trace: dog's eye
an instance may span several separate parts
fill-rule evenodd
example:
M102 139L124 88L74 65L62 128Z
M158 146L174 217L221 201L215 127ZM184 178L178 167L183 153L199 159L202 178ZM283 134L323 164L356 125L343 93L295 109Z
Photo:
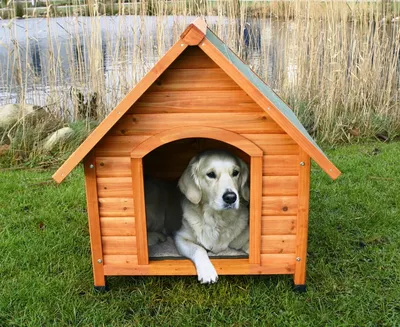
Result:
M233 177L235 177L239 175L239 171L238 170L234 170L232 174Z
M210 172L206 174L209 178L214 179L216 178L216 174L214 172Z

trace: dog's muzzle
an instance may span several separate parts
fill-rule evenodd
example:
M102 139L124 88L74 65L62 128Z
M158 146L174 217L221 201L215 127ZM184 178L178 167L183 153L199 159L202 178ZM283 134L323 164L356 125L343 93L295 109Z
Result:
M225 192L222 197L225 204L231 206L236 202L237 198L237 194L231 191L227 191L229 192Z

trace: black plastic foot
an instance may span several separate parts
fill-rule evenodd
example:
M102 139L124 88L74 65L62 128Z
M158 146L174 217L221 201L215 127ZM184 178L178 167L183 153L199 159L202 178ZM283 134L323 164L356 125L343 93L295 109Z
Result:
M109 290L108 286L107 285L105 286L94 286L94 288L95 292L102 293L108 292Z
M293 285L293 291L297 292L298 293L305 293L307 290L306 284L302 284L296 285L297 284Z

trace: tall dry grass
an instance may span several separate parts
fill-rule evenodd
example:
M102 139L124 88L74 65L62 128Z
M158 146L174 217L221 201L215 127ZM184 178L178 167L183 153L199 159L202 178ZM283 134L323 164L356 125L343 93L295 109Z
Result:
M48 45L45 49L27 20L2 21L8 39L7 56L0 61L0 105L11 102L25 102L44 105L48 111L66 121L102 119L170 47L194 16L203 16L222 39L252 66L255 71L277 91L279 95L291 105L309 131L318 139L329 142L348 141L356 138L376 136L391 139L400 134L399 86L399 50L400 34L397 3L391 1L348 3L340 1L315 1L245 2L233 0L198 0L180 1L150 0L130 3L90 0L85 4L80 0L71 0L72 6L64 7L48 0L45 4L46 37ZM41 70L39 74L31 56L32 49L40 56ZM25 15L34 16L40 13L41 8L30 8L25 4ZM68 17L61 22L54 19L55 14ZM112 17L104 20L104 15L112 13Z

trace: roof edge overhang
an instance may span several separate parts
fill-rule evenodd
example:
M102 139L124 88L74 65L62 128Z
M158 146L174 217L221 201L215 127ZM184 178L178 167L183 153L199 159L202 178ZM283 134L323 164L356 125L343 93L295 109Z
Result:
M296 141L302 149L334 180L341 175L340 170L330 161L304 128L298 120L291 109L270 89L268 85L249 68L248 69L252 74L253 81L246 77L232 62L232 56L244 65L248 66L221 41L211 30L207 28L206 36L199 47L201 49L256 102L286 133ZM274 98L275 102L279 101L284 106L288 109L298 122L304 131L300 132L299 128L294 125L288 117L265 95L254 85L254 80L268 90ZM210 39L211 37L218 40L223 47L223 51L227 52L227 56L222 53L218 47L216 47Z
M198 18L190 24L181 35L180 38L155 65L121 101L88 137L71 155L53 175L52 177L57 183L61 183L69 174L89 153L106 134L141 96L171 64L188 46L199 44L205 37L207 29L207 24L203 19Z

